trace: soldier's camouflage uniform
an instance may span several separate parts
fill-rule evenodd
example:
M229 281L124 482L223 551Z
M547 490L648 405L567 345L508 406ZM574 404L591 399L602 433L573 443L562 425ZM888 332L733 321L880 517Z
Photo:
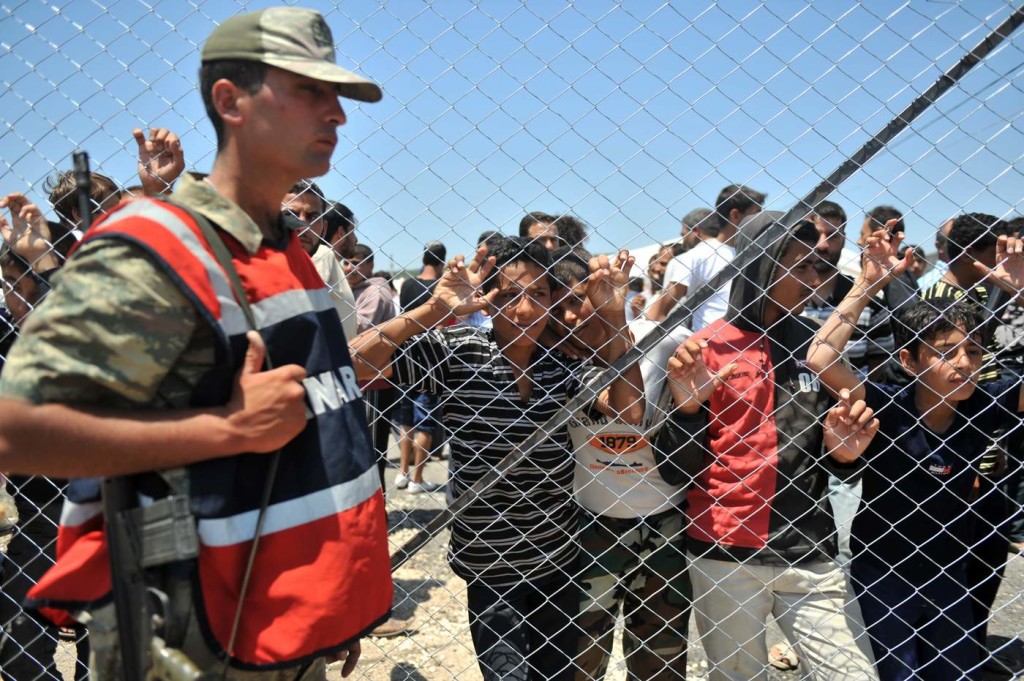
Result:
M199 378L213 366L215 334L184 295L141 249L119 240L99 239L84 245L54 278L55 287L26 321L22 334L10 353L0 383L0 395L37 404L60 403L116 409L185 409ZM173 199L203 214L254 253L263 241L259 227L236 205L221 197L210 184L183 177ZM93 679L116 679L111 670L117 659L113 605L92 612L89 624ZM216 662L200 638L194 616L184 650L202 667ZM228 680L294 681L298 672L294 669L271 672L229 672ZM318 661L300 677L304 680L324 678L324 662Z

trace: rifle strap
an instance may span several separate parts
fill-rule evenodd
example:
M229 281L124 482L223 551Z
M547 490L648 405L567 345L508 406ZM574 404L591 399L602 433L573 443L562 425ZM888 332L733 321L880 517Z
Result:
M240 586L238 603L234 617L231 632L225 654L223 674L226 676L228 664L233 656L245 600L258 548L280 461L281 451L277 450L271 454L254 536ZM198 225L221 267L229 280L236 300L242 310L251 330L259 332L255 316L248 302L245 291L233 262L231 255L216 228L206 217L187 207L175 202L170 202L189 214ZM273 368L269 353L265 353L264 365L267 370Z

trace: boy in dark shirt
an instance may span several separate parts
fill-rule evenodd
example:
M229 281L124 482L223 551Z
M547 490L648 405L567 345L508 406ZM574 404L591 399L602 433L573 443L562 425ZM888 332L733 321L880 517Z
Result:
M451 431L450 495L459 497L554 415L599 370L537 343L547 326L552 303L549 253L541 244L512 237L479 252L468 267L459 255L442 274L428 302L355 338L351 345L360 379L393 370L393 381L441 396L445 426ZM578 587L573 580L578 553L578 507L573 497L574 460L568 430L562 426L532 450L526 460L505 475L467 507L452 526L448 558L454 573L466 580L470 630L484 680L572 679L577 637L573 622L579 603ZM625 326L624 298L613 290L608 258L592 258L586 296L597 313L614 329ZM617 415L643 399L638 370L631 379L628 372L609 386L608 409ZM463 316L486 308L493 321L491 330L460 325L431 331L450 315ZM625 333L610 340L607 359L613 363L631 345Z
M880 289L909 265L909 257L897 258L900 236L881 229L870 236L863 270L851 291L815 337L806 362L829 390L847 400L864 400L880 420L879 432L864 456L863 501L853 523L851 576L872 641L881 679L970 679L979 662L979 652L969 632L972 615L964 577L969 538L969 498L981 457L995 428L1011 419L1017 424L1024 405L1019 379L978 384L983 352L982 319L974 307L962 301L941 309L922 301L902 310L894 327L901 366L916 379L904 388L861 383L858 377L838 359L862 310ZM997 248L997 267L986 275L1000 286L1018 291L1024 283L1024 261L1019 240L1000 237Z

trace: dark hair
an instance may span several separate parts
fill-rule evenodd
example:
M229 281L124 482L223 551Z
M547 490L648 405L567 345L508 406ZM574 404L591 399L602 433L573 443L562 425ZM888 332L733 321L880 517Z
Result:
M39 300L49 291L50 285L46 279L35 271L27 260L12 250L7 249L0 253L0 268L3 272L4 278L16 282L28 276L35 284L39 293L39 297L32 305L38 304Z
M528 213L519 223L519 236L523 238L529 238L529 228L536 224L551 225L555 227L557 234L563 245L573 247L580 246L587 237L587 228L585 223L578 218L569 214L555 215L535 211Z
M821 200L814 209L814 214L823 218L837 222L841 228L846 225L847 219L846 211L837 203L827 200Z
M813 250L820 238L818 233L817 228L813 222L806 220L802 220L796 223L790 231L790 235L793 241L797 241L809 247Z
M237 87L252 95L259 91L265 80L267 69L263 63L254 61L227 59L229 60L216 60L202 63L199 71L200 91L206 111L215 131L218 153L224 146L224 123L213 103L212 94L212 86L220 80L225 79L231 82Z
M370 247L363 243L356 243L352 249L352 257L357 257L363 260L373 260L374 254L373 250Z
M1010 235L1019 237L1024 236L1024 216L1018 216L1004 221L1007 228L1007 233Z
M687 251L687 246L680 242L671 244L673 258Z
M732 184L722 189L717 197L715 211L718 216L718 231L711 235L709 230L701 230L707 235L716 237L720 231L729 225L729 214L734 209L745 212L753 206L762 207L766 198L766 194L739 184Z
M336 233L341 230L347 233L355 228L356 219L353 212L345 205L336 201L325 200L326 207L325 216L326 226L324 238L328 243L332 242Z
M902 212L894 207L885 205L880 205L873 208L866 213L866 217L872 221L871 231L874 231L885 228L886 223L891 220L898 220L893 232L905 232L905 225Z
M299 196L303 195L310 191L314 197L319 198L320 206L320 213L322 217L327 211L327 201L324 196L318 185L314 182L305 179L299 181L290 188L287 193Z
M431 242L426 244L422 260L423 266L443 267L446 261L447 251L444 245L440 242Z
M932 341L940 334L959 329L972 336L979 335L979 340L983 342L983 317L978 306L966 299L954 300L947 298L941 298L925 301L920 300L908 304L899 310L895 316L892 326L897 350L907 349L916 359L921 343Z
M6 274L13 272L18 275L18 278L27 274L33 270L26 260L12 250L6 249L0 252L0 266Z
M549 279L552 283L552 288L570 288L575 284L586 280L589 275L589 264L590 254L582 249L577 249L567 246L561 246L550 253L552 264L549 271Z
M526 214L521 220L519 224L519 236L522 238L529 238L529 228L536 224L543 224L547 225L555 223L558 217L542 212L534 211Z
M550 288L554 289L556 285L550 272L552 263L550 253L543 245L533 240L514 237L508 237L498 243L489 255L495 257L495 266L483 284L482 288L484 293L488 293L496 287L500 270L507 266L520 262L535 265L544 271Z
M999 236L1006 233L1007 228L1004 222L995 216L979 213L967 213L955 217L949 234L946 249L951 263L968 249L983 250L995 245Z
M576 217L568 214L565 214L558 217L554 224L557 229L559 238L567 245L571 247L580 247L587 238L587 226L583 221Z
M717 220L713 219L714 213L711 209L701 207L691 210L682 218L680 222L682 226L707 234L712 237L717 236L718 230ZM711 235L708 230L715 232Z
M487 244L488 246L496 240L504 237L499 231L493 230L486 230L480 234L477 240L477 245Z
M49 193L48 200L61 221L72 227L82 218L78 215L77 184L73 170L58 172L47 178L43 188ZM113 196L120 198L122 192L117 185L111 178L93 171L90 175L90 192L89 197L93 207L93 211Z

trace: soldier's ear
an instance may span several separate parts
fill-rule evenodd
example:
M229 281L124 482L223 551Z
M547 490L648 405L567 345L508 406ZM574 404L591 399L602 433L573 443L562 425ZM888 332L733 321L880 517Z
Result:
M220 79L214 83L211 89L211 101L215 109L224 122L225 128L238 127L243 123L247 109L247 99L251 96L244 90L227 79Z

